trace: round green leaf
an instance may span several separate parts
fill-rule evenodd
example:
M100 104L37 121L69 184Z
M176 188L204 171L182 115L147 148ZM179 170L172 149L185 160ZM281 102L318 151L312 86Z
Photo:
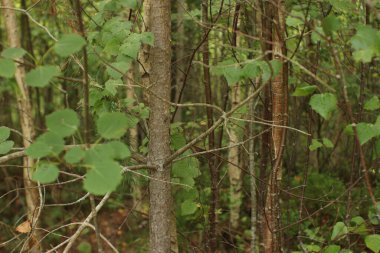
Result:
M194 214L197 211L198 207L196 203L190 200L185 200L181 205L181 213L183 216L188 215Z
M84 181L84 189L89 192L95 195L103 195L111 191L115 191L122 179L121 168L117 162L110 160L98 160L94 167L87 172L86 177Z
M48 65L44 65L46 66L40 66L26 74L25 80L27 85L34 87L44 87L48 85L51 80L55 77L60 75L60 69L56 66Z
M322 252L325 253L339 253L341 248L340 246L336 245L330 245Z
M98 132L103 138L108 139L116 139L121 137L125 134L128 127L128 119L126 115L120 112L113 112L109 113L105 113L101 115L96 124L97 124L97 128Z
M14 142L12 141L6 141L1 143L0 144L0 155L6 154L7 153L13 148L14 144Z
M337 222L334 227L333 230L331 237L331 240L340 239L348 233L348 229L346 225L342 222Z
M25 151L26 155L34 159L39 159L47 156L51 153L51 149L48 145L41 141L34 141Z
M82 49L82 48L86 43L86 42L80 35L76 34L65 34L67 35L63 35L59 41L57 41L54 47L55 52L59 55L63 57L66 57L77 52Z
M1 54L2 57L10 59L15 59L23 57L27 52L27 51L22 48L8 48L4 50L3 50Z
M365 241L366 246L373 252L375 253L379 253L380 251L380 235L376 234L372 235L370 235L366 236Z
M373 111L379 109L380 107L380 102L378 97L376 96L374 96L366 102L364 106L364 109L369 111Z
M113 158L116 159L125 159L131 156L131 153L127 145L119 141L113 141L106 144L107 148L109 148L113 150Z
M38 159L54 154L54 155L58 155L64 148L64 141L61 136L51 132L46 132L37 138L26 150L26 154L30 157L34 159Z
M60 136L65 137L69 136L73 134L77 131L79 124L79 118L75 111L74 111L70 109L66 109L62 110L56 111L46 117L46 123L49 130L55 133Z
M14 76L16 70L16 66L14 62L12 60L8 59L0 59L0 75L1 77L10 78Z
M85 156L85 152L82 148L78 147L75 147L66 152L66 153L64 157L65 161L69 163L77 163L81 161L84 157Z
M58 178L59 174L59 170L57 166L53 164L49 163L39 163L37 166L36 170L32 175L32 180L36 181L43 184L55 182L54 181Z
M335 95L330 93L326 93L322 94L317 94L312 96L310 101L309 103L313 110L314 110L321 115L324 119L328 119L330 115L330 113L334 111L336 109L337 105L337 100Z
M0 127L0 143L3 142L9 138L10 134L10 129L7 127L2 126L4 127Z

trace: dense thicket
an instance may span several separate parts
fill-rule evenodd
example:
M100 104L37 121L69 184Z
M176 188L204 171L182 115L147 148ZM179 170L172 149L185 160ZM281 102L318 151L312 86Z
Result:
M375 0L140 0L64 0L60 1L2 0L0 6L0 201L0 252L261 252L269 253L288 252L380 252L380 121L379 112L380 2Z

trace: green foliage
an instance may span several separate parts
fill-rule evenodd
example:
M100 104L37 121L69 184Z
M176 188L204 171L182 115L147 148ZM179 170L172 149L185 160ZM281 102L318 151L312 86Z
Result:
M0 155L6 154L13 148L14 144L14 142L12 141L3 141L5 142L1 142L0 145Z
M51 163L41 162L39 164L38 162L36 169L33 173L32 176L32 180L33 180L40 183L45 184L54 182L58 177L59 175L59 170L57 166Z
M12 60L8 59L0 59L0 75L1 77L10 78L14 76L16 69L15 63Z
M322 26L324 33L328 35L332 35L332 33L340 29L341 25L340 21L339 20L336 16L332 15L327 16L329 17L324 18L322 22Z
M297 87L295 91L292 95L293 96L298 97L307 96L314 93L317 89L317 86L313 85L311 86Z
M369 26L358 26L356 35L352 37L351 41L352 47L355 50L353 54L355 60L360 62L369 63L374 56L380 56L380 32Z
M79 124L79 120L78 116L75 111L74 111L70 109L62 109L64 110L60 110L53 112L55 113L49 114L46 118L46 123L49 130L60 136L65 137L69 136L73 134L77 131Z
M64 148L64 141L61 136L58 135L52 132L46 132L37 138L25 151L27 155L34 159L38 159L51 155L58 155Z
M348 229L346 225L342 222L337 222L334 226L331 236L331 240L338 240L342 238L343 236L347 235L348 231Z
M1 54L2 57L9 59L17 59L23 57L27 52L22 48L8 48L4 50L3 50Z
M379 253L380 251L380 235L376 234L372 235L370 235L366 236L365 241L366 246L373 252L375 253Z
M197 210L198 209L198 205L194 202L190 200L185 200L181 205L181 213L183 216L190 215L194 214Z
M98 132L103 138L108 139L117 139L121 137L126 133L128 126L128 119L126 115L122 113L118 112L112 112L110 113L105 113L100 116L96 123Z
M100 159L95 161L88 173L87 171L84 183L84 189L89 192L95 195L103 195L109 192L114 191L121 181L122 177L120 165L116 162L109 159L101 160Z
M319 140L313 139L311 145L309 147L310 150L313 151L314 151L323 146L323 144L318 141Z
M322 252L327 253L339 253L341 249L341 247L337 245L330 245Z
M2 126L1 128L0 126L0 143L5 141L6 140L10 137L10 129L7 127Z
M75 147L66 152L66 153L64 157L65 161L72 164L80 162L84 157L85 156L85 152L82 148L78 147Z
M25 80L26 84L32 87L44 87L48 85L52 80L55 77L60 75L60 71L58 67L56 66L47 65L43 66L40 66L26 74Z
M329 118L331 113L336 110L337 106L337 100L335 95L330 93L324 93L322 94L317 94L312 96L309 103L313 110L320 114L324 119L328 119Z
M86 46L86 42L80 35L76 34L65 34L58 40L54 46L54 49L57 54L62 57L66 57L79 51L85 44Z
M372 98L367 101L366 102L364 105L364 109L369 111L373 111L379 109L380 107L380 102L378 97L377 96L373 96Z
M91 244L85 241L83 242L81 242L77 247L78 252L81 253L90 253L92 252L92 248Z

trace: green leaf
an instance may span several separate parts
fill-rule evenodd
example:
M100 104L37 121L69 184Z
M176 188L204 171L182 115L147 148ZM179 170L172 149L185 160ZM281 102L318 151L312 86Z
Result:
M340 246L336 245L330 245L322 252L325 253L339 253L341 248Z
M371 61L373 56L380 56L380 32L369 26L359 26L357 29L357 33L353 36L351 40L352 48L355 50L353 54L355 60L358 62L363 61L361 62L367 63Z
M79 124L80 123L79 118L76 112L70 109L64 109L62 110L56 111L50 114L46 117L46 122L47 126L50 131L55 133L60 136L65 137L69 136L73 134L77 131Z
M38 159L54 154L54 155L58 155L64 148L64 142L62 138L54 133L50 132L46 132L37 138L26 150L26 154L30 157L34 159Z
M373 138L379 135L380 135L380 126L368 123L360 123L356 125L356 127L357 131L359 140L361 145L365 144L367 142Z
M1 54L2 57L10 59L15 59L23 57L27 52L27 51L22 48L8 48L4 50L3 50Z
M43 142L41 141L34 141L25 151L26 155L34 159L39 159L48 156L51 152L51 148Z
M112 159L125 159L131 156L131 152L127 145L119 141L112 141L110 142L103 145L105 145L107 149L112 149L113 151Z
M12 141L6 141L1 143L0 144L0 155L2 155L6 154L13 148L14 144L14 142Z
M66 152L66 153L64 157L65 161L72 164L80 162L84 157L85 156L85 152L82 148L78 147L75 147Z
M143 44L147 44L151 46L155 45L154 44L154 34L151 32L145 32L141 33L141 41Z
M25 80L27 85L34 87L44 87L48 85L51 80L55 77L60 75L60 69L56 66L46 65L44 66L40 66L26 74Z
M331 241L332 240L340 239L348 233L348 229L346 225L342 222L337 222L334 227L333 230L331 237Z
M0 143L3 142L9 138L10 134L10 129L7 127L2 126L4 127L0 127Z
M126 133L128 126L128 119L126 115L120 112L113 112L109 113L105 113L100 116L96 123L98 132L103 138L108 139L117 139L121 137Z
M328 119L330 115L337 107L337 100L335 95L330 93L326 93L322 94L316 94L312 96L309 103L313 110L314 110L321 115L324 119Z
M53 132L46 132L38 137L36 141L40 141L44 143L50 148L51 152L51 154L58 155L64 148L64 142L63 137Z
M129 8L134 10L136 9L138 4L137 1L138 0L119 0L119 1L124 7Z
M105 90L109 92L112 96L115 96L117 93L117 89L118 87L123 85L121 81L119 80L115 80L112 79L108 80L105 84Z
M181 215L184 216L193 214L197 211L198 207L196 203L190 200L185 200L181 205Z
M95 195L103 195L109 192L116 190L117 186L118 186L122 179L121 169L120 165L116 162L111 160L101 160L96 163L94 167L89 170L86 175L84 182L84 189L89 192Z
M353 11L355 8L355 3L354 5L351 1L343 0L328 0L329 3L336 9L340 11L346 12L351 11Z
M349 231L352 233L354 233L362 235L366 235L368 234L365 220L360 216L355 216L357 217L353 217L350 222L350 226Z
M333 148L334 146L334 145L328 138L324 138L322 139L323 145L327 148Z
M59 41L58 40L54 46L54 48L55 52L62 57L66 57L77 52L82 49L83 46L86 45L86 42L80 35L76 34L65 34L67 35L63 35Z
M90 243L86 242L81 242L77 247L78 252L81 253L91 253L92 251L92 247Z
M6 78L10 78L14 76L16 70L16 66L14 62L12 60L8 59L0 59L0 76Z
M324 33L328 35L332 35L333 32L339 30L341 26L341 24L339 20L336 16L332 15L327 16L329 17L324 18L322 22L322 26Z
M364 109L369 111L373 111L379 109L380 107L380 102L378 97L376 96L374 96L366 102L364 106Z
M40 183L45 184L55 182L59 175L59 170L57 166L53 164L49 163L39 163L35 171L32 175L32 180L36 181Z
M313 139L311 145L309 146L309 150L312 151L314 151L323 146L324 145L317 140L318 139Z
M121 46L119 50L120 52L121 53L134 59L137 59L138 53L140 51L141 43L141 37L139 34L133 33L132 33Z
M372 235L370 235L366 236L365 241L366 246L373 252L375 253L379 253L380 251L380 235L376 234Z
M312 86L308 86L300 87L296 88L295 92L291 95L297 97L307 96L313 93L314 93L315 90L317 90L317 86L313 85Z
M114 79L119 79L124 75L126 74L130 67L131 62L122 61L120 62L112 63L113 68L112 68L108 66L106 70L110 77Z

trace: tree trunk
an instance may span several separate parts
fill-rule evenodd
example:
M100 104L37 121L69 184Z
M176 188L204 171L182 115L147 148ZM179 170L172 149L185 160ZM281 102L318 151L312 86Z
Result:
M228 173L230 185L229 199L230 201L229 205L230 213L230 225L234 230L238 229L240 217L240 209L242 201L241 186L242 188L241 174L242 176L241 170L239 166L239 146L235 146L239 141L238 133L234 130L234 126L229 133L229 146L233 146L228 150ZM241 2L237 1L235 9L234 19L233 22L232 47L236 48L238 44L239 37L237 33L238 29L239 21L240 7L240 3ZM240 86L237 82L231 89L231 109L235 108L239 104L241 100L241 95Z
M176 2L177 12L177 29L176 33L177 37L175 51L176 56L175 89L175 103L181 103L180 99L180 94L183 88L183 84L185 77L186 68L185 53L185 31L184 22L185 12L187 8L187 4L185 0L179 0ZM174 122L182 122L182 110L179 106L175 115Z
M35 229L38 225L37 214L38 214L39 200L38 187L35 183L31 181L31 169L34 165L34 160L28 157L24 157L23 162L23 178L25 190L27 211L27 216L29 221L32 225L32 230L29 242L29 247L32 248L31 252L40 252L40 246L36 244L41 238ZM20 117L20 121L23 137L23 144L25 149L29 146L35 135L34 130L33 118L29 93L28 89L24 81L25 77L25 70L23 65L19 64L16 69L15 78L18 86L17 101ZM13 9L14 5L12 0L2 0L2 6L8 7L3 10L3 16L8 38L9 47L16 48L14 47L20 48L21 46L16 16ZM22 58L17 61L23 62Z
M172 205L172 199L170 179L170 166L164 167L164 161L170 154L170 108L168 103L163 100L170 101L171 83L171 44L170 35L171 31L170 0L144 0L144 18L145 30L152 32L155 39L154 46L150 47L144 47L142 54L142 63L144 67L145 73L143 73L143 85L149 89L148 98L148 104L150 109L149 128L148 164L156 166L158 168L150 173L151 179L149 184L150 198L150 211L149 215L150 239L150 252L161 253L169 253L172 249L172 241L176 242L176 234L173 233Z
M274 126L272 129L272 148L273 160L274 162L270 174L267 187L267 192L265 206L266 223L264 234L264 244L265 252L271 252L276 253L281 251L281 233L277 231L280 225L279 189L282 178L282 156L284 147L285 131L284 127L278 127ZM282 62L283 64L279 74L272 79L271 86L272 114L272 120L274 125L283 126L287 124L287 120L286 116L287 112L287 69L286 64L281 56L286 54L284 39L285 33L285 25L283 13L284 4L282 0L276 0L272 7L274 11L274 20L276 22L272 31L273 53L271 58Z

